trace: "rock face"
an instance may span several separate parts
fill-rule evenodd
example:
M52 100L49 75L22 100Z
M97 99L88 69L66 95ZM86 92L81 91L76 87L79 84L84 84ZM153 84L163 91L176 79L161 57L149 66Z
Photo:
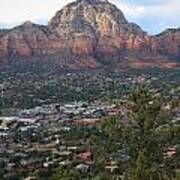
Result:
M9 58L16 56L21 56L25 57L32 56L35 54L43 54L45 50L46 49L47 49L48 42L47 31L47 27L36 25L30 22L26 22L20 26L13 28L15 29L9 30L7 31L2 34L0 38L0 57Z
M146 33L142 31L140 27L134 24L128 23L123 14L117 7L111 4L106 1L94 0L81 0L68 5L56 14L52 19L49 24L49 28L52 33L59 37L66 37L67 41L71 42L71 48L74 53L90 55L94 55L99 58L105 61L106 59L111 61L113 57L119 58L120 54L126 53L131 50L144 53L153 51L154 45L153 41Z
M47 26L42 26L27 22L10 30L0 30L0 56L1 62L8 61L16 57L20 57L24 59L32 59L35 57L39 57L43 59L54 60L62 67L75 69L82 68L95 68L102 67L105 65L116 65L116 64L133 68L134 63L136 64L135 68L137 68L139 62L141 62L139 67L145 67L141 64L151 64L157 65L155 60L158 56L159 59L165 59L164 63L168 62L167 58L163 57L166 55L180 55L179 50L180 32L163 33L166 35L160 35L152 38L137 25L128 22L121 11L114 5L105 0L78 0L69 4L55 14ZM164 56L159 56L160 53Z
M173 58L178 58L176 59L180 58L180 28L178 29L168 29L160 34L155 36L154 39L155 39L157 44L158 50L159 53L165 55L165 56L169 56Z

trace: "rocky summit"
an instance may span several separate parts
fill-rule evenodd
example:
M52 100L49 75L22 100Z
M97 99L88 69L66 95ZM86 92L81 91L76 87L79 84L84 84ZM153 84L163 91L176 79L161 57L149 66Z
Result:
M23 24L12 29L4 30L0 30L0 60L1 64L6 64L11 62L12 60L21 59L25 61L35 59L37 58L46 61L52 61L62 68L73 69L84 69L82 68L94 69L108 67L112 68L117 71L132 68L160 67L165 68L175 68L180 67L178 61L180 57L180 30L170 29L156 36L150 36L139 27L138 25L128 22L121 10L106 0L78 0L69 4L56 13L56 14L50 21L47 26L38 25L30 22L26 22Z

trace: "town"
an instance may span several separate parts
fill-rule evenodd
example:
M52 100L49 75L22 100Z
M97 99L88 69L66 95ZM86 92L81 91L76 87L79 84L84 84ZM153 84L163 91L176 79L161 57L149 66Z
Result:
M95 104L89 104L85 102L73 102L75 103L61 105L59 104L46 105L41 107L36 107L32 109L24 110L20 111L17 116L11 117L0 117L0 138L1 144L0 148L1 156L1 174L3 169L8 173L15 172L18 174L25 174L33 173L37 171L49 171L50 168L54 168L60 165L76 164L76 168L86 170L94 163L91 160L91 153L86 146L87 142L83 138L81 132L79 132L79 139L73 140L74 136L78 136L78 134L73 134L73 129L80 128L86 128L87 130L93 128L95 124L101 121L103 117L121 113L123 117L127 112L121 109L117 109L116 105L100 104L98 102ZM63 137L68 133L69 139Z
M94 165L92 152L89 140L89 134L93 134L95 130L95 126L103 121L105 121L106 117L118 117L120 126L135 126L134 120L129 118L130 111L127 107L127 102L123 101L118 104L114 104L104 103L97 101L90 103L80 101L66 104L53 104L35 107L36 108L20 110L15 116L0 117L0 164L1 168L0 172L3 177L7 178L23 177L28 180L37 179L37 175L44 177L50 176L58 166L72 167L85 174L90 171L93 171ZM111 154L105 168L109 171L114 172L119 169L119 164L128 161L130 157L122 150L119 150L118 154L112 154L111 158ZM174 118L173 123L178 125L180 121L180 109L175 107L172 112ZM166 155L171 157L177 153L177 147L173 146L168 150ZM172 110L170 105L166 104L163 108L167 111Z
M65 172L70 170L80 173L81 179L93 179L94 176L100 176L98 172L105 172L102 178L106 177L112 179L111 175L116 176L120 179L124 179L128 174L128 167L134 156L142 151L142 143L144 139L139 140L138 148L136 146L138 139L132 140L131 130L135 135L141 126L136 121L136 117L141 115L149 122L148 113L153 117L153 113L157 113L154 118L164 115L160 118L163 123L153 119L153 123L159 124L155 129L155 135L157 132L158 138L152 133L153 145L162 141L163 145L161 149L157 149L157 154L162 150L164 159L159 160L165 164L170 161L171 170L179 171L179 138L180 106L179 99L180 91L178 75L179 77L179 71L169 71L168 75L164 70L135 71L118 73L104 72L65 72L60 74L54 70L53 72L40 70L36 71L36 67L33 67L34 73L28 70L21 72L18 66L18 73L16 70L4 69L0 72L0 156L0 175L1 179L14 180L47 180L51 179L56 180L61 178L52 178L58 168L64 168ZM153 94L151 99L148 95L142 98L150 98L146 101L142 100L141 105L150 109L144 110L138 114L138 110L141 111L141 107L131 95L135 92L137 87L148 89L148 94ZM160 109L153 103L160 100ZM138 100L146 92L141 91L140 95L138 95ZM149 132L146 141L149 142ZM144 149L149 148L145 143ZM139 149L136 153L135 146ZM137 107L131 107L135 103ZM154 149L148 153L156 151ZM162 168L162 163L158 165ZM142 130L143 133L148 130ZM145 138L146 134L141 136Z

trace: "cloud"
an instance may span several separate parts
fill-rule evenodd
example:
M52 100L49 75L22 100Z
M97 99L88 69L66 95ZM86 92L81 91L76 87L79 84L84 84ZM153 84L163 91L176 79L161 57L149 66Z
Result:
M160 5L160 6L167 3L169 0L115 0L120 2L127 3L136 5L151 6L156 6Z
M4 26L6 25L7 27L16 25L28 20L35 22L39 22L39 20L43 20L43 24L45 19L46 21L53 16L56 11L60 9L67 3L73 1L71 0L1 0L0 3L0 24L4 24Z
M138 24L144 29L152 34L155 34L160 32L167 28L172 27L180 27L180 20L179 22L180 16L180 1L178 0L111 0L111 2L113 2L121 9L122 9L128 19L129 20Z
M144 13L144 6L141 5L137 5L133 3L131 3L128 1L111 0L110 0L110 2L111 2L117 5L119 8L120 9L124 12L127 17L131 17L133 16L137 17L143 15Z

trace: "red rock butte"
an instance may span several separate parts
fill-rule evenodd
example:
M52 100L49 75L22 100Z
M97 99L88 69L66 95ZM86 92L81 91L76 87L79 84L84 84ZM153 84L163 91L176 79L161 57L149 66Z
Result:
M45 61L53 61L63 68L72 69L79 69L84 68L93 69L107 67L112 67L117 69L154 67L167 68L180 68L180 29L169 29L158 35L154 36L150 36L139 27L138 25L128 22L121 11L114 5L105 0L78 0L69 4L56 13L47 26L38 25L30 22L26 22L23 24L12 29L0 30L0 62L6 64L16 59L29 60L29 61L37 57Z

